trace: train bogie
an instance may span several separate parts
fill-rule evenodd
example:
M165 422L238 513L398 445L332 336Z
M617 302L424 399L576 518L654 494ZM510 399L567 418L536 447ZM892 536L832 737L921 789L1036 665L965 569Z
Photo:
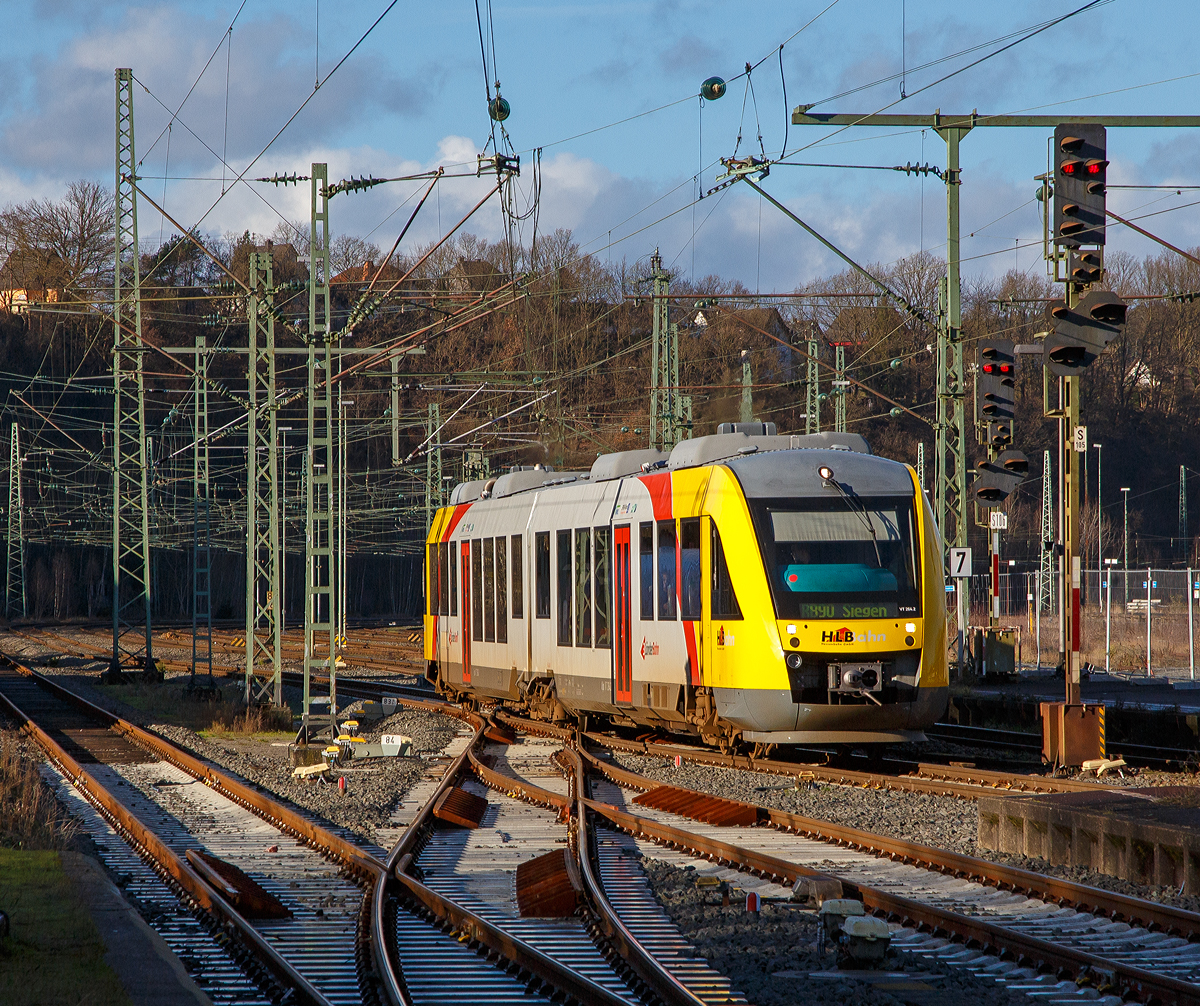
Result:
M520 469L492 481L457 486L451 506L438 511L427 544L426 656L432 677L443 690L522 704L535 715L556 719L591 714L693 734L724 745L737 738L765 744L832 743L914 739L943 712L946 700L945 608L940 544L929 507L909 467L871 455L861 438L844 435L781 437L732 433L683 442L668 456L648 451L602 456L588 473Z

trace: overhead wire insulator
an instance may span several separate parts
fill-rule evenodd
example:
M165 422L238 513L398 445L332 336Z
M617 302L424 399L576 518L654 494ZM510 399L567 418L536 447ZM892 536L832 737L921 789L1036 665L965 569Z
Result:
M722 78L718 76L712 76L703 81L699 92L700 96L706 100L716 100L722 97L726 93L727 87L726 81Z
M294 172L289 175L280 175L277 173L269 177L260 177L255 179L255 181L277 185L294 185L300 182L310 180L309 176L305 176L299 175Z
M349 179L344 179L332 185L326 187L324 193L325 197L331 197L341 192L353 192L362 191L389 181L389 179L366 176L359 178L353 177Z
M502 96L498 95L489 101L488 106L489 115L494 122L502 122L506 120L511 113L511 107L509 102Z

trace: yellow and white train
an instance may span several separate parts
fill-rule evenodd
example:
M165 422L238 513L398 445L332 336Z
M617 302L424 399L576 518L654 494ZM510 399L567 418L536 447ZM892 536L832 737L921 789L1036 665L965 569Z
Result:
M941 541L912 467L872 455L863 437L851 434L775 435L774 424L739 424L729 431L681 442L668 455L650 449L601 455L588 471L558 472L540 466L516 469L494 479L458 484L449 505L437 512L427 541L425 651L428 677L445 693L508 701L549 720L596 716L699 736L709 744L826 744L921 740L947 703L946 617Z

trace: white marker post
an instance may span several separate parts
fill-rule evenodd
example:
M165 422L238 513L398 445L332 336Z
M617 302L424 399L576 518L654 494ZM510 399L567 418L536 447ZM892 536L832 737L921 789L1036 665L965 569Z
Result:
M964 548L952 547L950 551L950 562L951 576L957 580L958 628L958 668L961 679L963 672L964 640L965 636L966 608L965 594L969 589L972 570L972 550L969 546Z

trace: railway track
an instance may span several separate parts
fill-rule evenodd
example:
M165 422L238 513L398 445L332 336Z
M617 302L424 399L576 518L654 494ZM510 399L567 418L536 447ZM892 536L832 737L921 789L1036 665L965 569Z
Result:
M470 742L442 778L430 784L427 802L390 852L348 841L145 731L114 717L21 665L7 661L0 670L0 702L41 745L64 778L64 798L77 806L109 862L146 901L172 945L220 1002L296 1001L323 1004L572 1001L600 1006L737 1002L721 977L687 962L683 943L661 913L649 932L682 968L700 972L708 996L695 997L636 938L606 902L603 882L593 879L582 921L513 920L472 898L451 866L461 858L463 832L444 833L432 828L438 798L457 783L487 724L472 714L458 714L473 727ZM199 847L246 872L292 910L289 918L251 921L225 897L231 890L199 869L187 851ZM586 828L570 830L555 811L525 823L543 844L557 827L564 844L592 848ZM632 913L653 904L646 889L639 895L625 884L617 901ZM490 799L503 823L528 809L505 795ZM299 848L264 866L264 852L279 853L279 834L300 839ZM237 931L237 945L223 951L223 927ZM583 856L582 871L590 876L591 857ZM613 869L602 857L601 876ZM326 857L338 868L331 876Z
M1200 914L973 858L665 785L608 763L585 752L572 755L604 780L595 784L587 808L618 830L633 837L645 853L735 880L740 871L745 887L757 888L762 897L789 897L790 885L803 876L839 880L845 894L862 900L867 909L892 921L894 946L910 953L938 959L1003 982L1011 990L1053 996L1053 1001L1100 1001L1109 1006L1128 1001L1200 1004ZM527 782L511 784L529 799L547 799ZM761 879L745 885L745 873ZM740 819L741 825L710 823Z

